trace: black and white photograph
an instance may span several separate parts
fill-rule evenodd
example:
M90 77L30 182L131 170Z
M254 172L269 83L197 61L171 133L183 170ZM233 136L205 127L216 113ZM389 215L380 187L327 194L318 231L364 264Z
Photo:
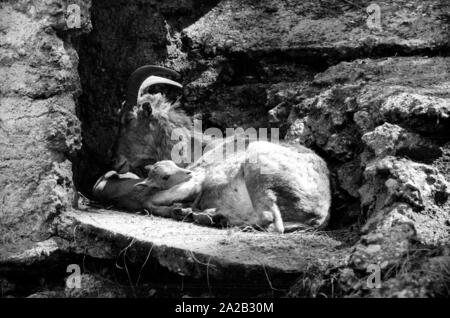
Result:
M145 299L167 313L194 313L202 317L214 313L280 313L282 303L299 309L305 299L382 298L450 298L450 0L0 0L0 299L49 298L110 298Z

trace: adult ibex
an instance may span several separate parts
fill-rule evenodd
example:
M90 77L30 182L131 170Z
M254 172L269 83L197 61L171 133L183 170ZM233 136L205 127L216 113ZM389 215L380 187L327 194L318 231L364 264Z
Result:
M161 95L143 94L150 86L165 84L178 88L182 88L182 84L160 76L171 76L177 78L181 76L176 72L165 68L154 66L142 66L131 75L127 85L127 96L120 112L120 122L119 137L117 141L113 169L120 173L132 170L143 173L142 166L171 158L171 151L173 147L179 140L172 140L171 132L177 127L180 134L184 134L185 138L192 138L192 120L181 111L176 109L180 103L170 103Z

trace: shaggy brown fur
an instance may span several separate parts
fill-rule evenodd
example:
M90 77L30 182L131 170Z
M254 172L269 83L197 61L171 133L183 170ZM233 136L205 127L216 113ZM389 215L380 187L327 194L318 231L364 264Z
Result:
M122 115L114 169L120 173L131 171L142 172L139 168L163 160L171 158L171 152L173 148L181 140L172 140L172 132L176 131L184 141L190 142L190 144L199 143L201 148L203 144L200 136L193 132L193 124L191 119L182 110L178 109L179 103L170 103L163 95L159 94L151 95L147 94L140 101L139 105L126 112ZM183 166L187 166L187 162L179 165Z

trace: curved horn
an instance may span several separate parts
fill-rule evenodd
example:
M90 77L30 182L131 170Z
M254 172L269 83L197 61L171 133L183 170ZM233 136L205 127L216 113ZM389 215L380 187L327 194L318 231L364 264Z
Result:
M182 88L183 86L179 83L166 78L161 77L152 75L145 79L140 86L138 91L138 95L137 98L141 97L146 89L151 86L153 85L160 84L166 84Z
M180 78L180 74L173 70L158 66L150 65L146 65L139 68L132 73L127 83L126 100L127 107L134 106L137 100L138 94L138 90L142 82L150 76L152 75L171 76L176 78Z

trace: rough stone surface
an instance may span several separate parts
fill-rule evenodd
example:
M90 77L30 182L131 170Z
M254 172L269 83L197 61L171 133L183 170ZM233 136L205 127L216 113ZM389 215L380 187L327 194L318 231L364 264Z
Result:
M349 267L363 273L372 264L379 264L384 272L390 272L405 263L418 242L430 246L438 246L448 242L450 235L448 154L447 145L449 123L448 119L450 78L448 58L390 58L375 60L361 60L348 63L343 62L315 76L313 84L321 88L321 92L316 96L305 100L294 107L289 118L292 124L287 134L287 138L318 149L334 162L336 192L342 191L359 200L361 207L359 219L363 225L361 229L363 235L350 256ZM434 294L432 287L417 288L417 282L411 283L420 274L401 275L397 278L388 278L392 294L386 291L370 291L361 281L360 274L342 277L340 288L354 280L358 281L346 293L358 290L369 295L413 296ZM421 281L442 281L445 287L448 276L425 275ZM426 264L426 256L416 262Z
M237 281L254 277L264 277L266 273L274 275L323 271L332 266L336 266L345 262L346 254L346 243L328 236L311 233L294 233L281 236L260 232L244 232L234 229L226 230L216 229L155 217L150 217L103 210L93 210L89 212L64 212L57 224L57 234L68 240L75 251L80 250L93 257L115 259L125 251L130 262L143 262L150 254L150 258L169 270L183 275L201 278L209 277L221 280L227 279Z
M443 176L439 173L437 169L425 164L416 163L406 159L400 159L388 156L380 160L376 160L367 165L364 175L366 183L373 183L373 186L366 184L360 189L362 196L362 202L363 206L371 204L374 197L364 191L370 188L372 192L377 190L376 184L384 184L386 190L382 192L386 194L381 200L375 199L375 206L374 210L385 207L393 202L404 202L409 204L418 211L422 210L427 206L436 206L444 204L450 194L449 185Z
M114 282L100 276L89 274L82 274L80 277L80 288L70 288L66 287L64 291L63 297L74 298L123 298L127 296L126 292L119 286Z
M366 134L385 122L411 128L412 132L424 133L438 139L447 138L443 130L447 128L449 88L449 58L423 58L391 58L375 60L361 60L341 63L316 76L313 84L323 88L321 93L295 106L290 117L292 126L286 137L309 145L322 148L332 157L341 161L347 161L355 157L360 151L361 135ZM427 96L426 100L415 99L411 96ZM435 103L429 103L434 97ZM431 124L435 128L428 128Z
M382 285L380 289L372 290L371 297L386 297L409 298L438 297L444 297L448 294L450 261L449 245L440 248L430 249L412 249L410 256L397 270L399 274L394 278L387 279Z
M360 188L362 209L368 214L368 220L362 231L379 231L385 233L389 233L393 227L406 223L410 225L416 239L425 244L436 244L448 240L450 231L447 221L449 216L447 200L450 194L449 184L436 168L404 159L398 159L390 156L377 160L367 166L364 173L365 185Z
M448 109L450 81L449 58L402 57L401 58L369 59L340 63L315 76L312 86L320 89L316 96L305 99L293 107L289 117L290 127L285 138L307 145L326 157L331 166L334 188L335 215L341 220L346 216L362 215L350 207L348 203L362 201L358 189L368 181L363 178L363 171L374 158L383 158L388 155L409 158L413 161L427 163L441 171L448 182L447 158L445 142L448 135ZM367 189L374 185L367 184Z
M418 1L380 1L376 3L381 7L382 30L369 29L366 23L367 17L365 10L371 1L348 2L344 1L298 1L292 0L274 1L251 1L227 0L222 1L195 24L185 29L186 36L192 41L194 46L210 54L221 51L240 52L244 54L266 54L278 51L284 51L288 54L300 57L306 54L328 53L329 58L356 57L361 54L367 55L373 53L382 47L406 52L419 49L444 48L449 46L448 26L442 16L446 14L448 7L441 1L429 1L425 3Z
M416 133L413 133L399 126L387 123L379 126L372 131L363 135L362 140L367 147L373 152L376 157L381 157L391 155L407 156L407 157L421 161L425 161L428 159L440 157L443 153L442 150L436 142L420 135Z
M23 245L14 250L10 248L6 249L2 247L0 250L1 251L0 258L0 263L5 263L9 262L18 265L29 265L35 262L39 262L57 252L60 247L54 239L49 239L44 241L33 243L35 242L30 242L26 245Z
M128 296L133 296L127 294L128 290L115 282L98 275L86 274L80 274L80 287L78 288L59 287L52 290L44 290L38 291L27 296L27 298L124 298Z
M79 29L69 29L66 23L65 14L69 1L53 0L44 2L40 1L3 1L0 5L0 75L0 160L1 164L0 189L0 236L3 244L14 243L32 236L39 237L47 232L46 223L72 203L72 178L71 163L68 159L81 147L80 123L75 114L76 98L80 91L80 85L77 71L78 59L70 38L90 30L89 6L91 1L75 1L81 7L81 24Z
M7 276L14 267L24 270L51 261L65 267L61 254L79 257L86 255L96 262L123 258L138 266L149 260L167 271L203 280L208 279L261 282L267 288L271 279L283 274L299 277L289 296L381 296L408 297L449 295L448 246L450 223L449 183L450 179L450 115L449 2L437 0L380 1L382 30L368 29L366 7L372 1L294 1L208 0L196 1L116 0L75 0L81 9L81 29L68 29L65 13L69 0L11 0L0 2L0 235L0 285L3 293L11 295L21 286L20 274L14 279ZM327 161L332 172L333 198L331 227L343 228L338 236L333 230L325 234L299 233L275 237L266 233L211 229L190 224L111 211L75 211L68 209L72 201L73 183L87 196L97 177L109 169L118 125L117 109L123 100L126 80L132 71L143 64L165 65L182 72L184 85L182 107L188 114L203 120L203 127L280 127L282 137L311 147ZM45 286L23 290L34 297L122 297L126 291L103 275L85 273L82 278L87 287L77 291ZM382 271L382 289L371 289L365 284L369 265L379 265ZM173 97L182 92L162 90ZM18 242L31 237L38 242Z

